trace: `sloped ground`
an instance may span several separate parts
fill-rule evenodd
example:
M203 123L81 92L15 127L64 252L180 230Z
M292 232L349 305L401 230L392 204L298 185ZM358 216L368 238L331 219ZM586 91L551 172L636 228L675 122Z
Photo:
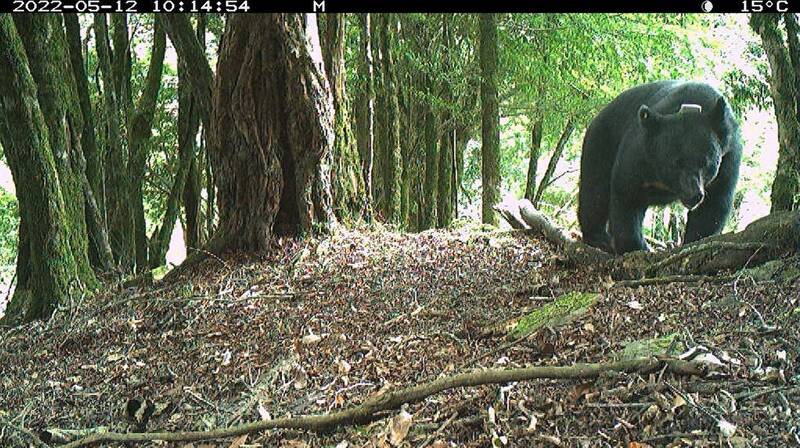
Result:
M797 362L800 345L800 282L742 279L724 284L695 283L629 288L617 286L602 274L563 266L557 253L549 245L522 233L433 231L415 235L343 231L328 239L314 242L280 241L264 259L209 259L180 281L140 290L113 288L61 311L48 323L35 323L0 336L0 446L29 446L23 427L48 440L46 429L78 429L105 426L114 431L199 430L274 417L325 413L353 406L387 385L405 386L476 368L601 362L617 358L635 340L661 338L676 354L703 345L714 355L701 355L719 365L709 379L660 375L607 375L589 382L541 381L451 390L406 408L412 419L409 433L405 434L394 412L374 423L324 435L282 431L250 435L242 446L387 446L392 435L403 446L676 446L791 446L800 443L800 389ZM532 310L569 291L599 291L601 299L586 314L561 328L546 328L515 344L488 329ZM243 440L230 440L170 446L234 446Z

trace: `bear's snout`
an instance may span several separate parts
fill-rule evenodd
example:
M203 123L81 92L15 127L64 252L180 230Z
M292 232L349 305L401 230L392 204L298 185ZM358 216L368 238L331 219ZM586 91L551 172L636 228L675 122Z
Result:
M695 209L701 204L704 199L704 193L702 190L687 199L683 199L682 202L690 211Z

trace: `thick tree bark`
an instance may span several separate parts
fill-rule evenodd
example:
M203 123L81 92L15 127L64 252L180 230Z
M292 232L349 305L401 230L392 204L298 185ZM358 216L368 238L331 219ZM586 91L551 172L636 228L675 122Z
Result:
M15 15L0 15L0 132L5 151L17 190L21 219L18 259L19 283L7 308L4 323L11 324L48 317L59 303L65 300L74 288L94 286L95 278L89 265L80 180L71 164L72 151L80 151L79 130L69 128L75 123L82 128L80 119L71 121L69 106L79 107L67 90L72 87L65 38L58 15ZM23 22L19 31L15 19ZM47 127L46 119L56 120Z
M542 119L534 119L531 129L531 143L525 193L523 198L533 201L536 195L537 177L537 171L538 161L540 156L542 136Z
M400 116L397 79L394 64L394 42L396 31L396 18L390 14L379 14L378 22L381 57L382 101L382 122L383 131L380 142L381 148L380 168L382 185L381 208L384 218L388 222L395 223L399 222L400 194L400 181L402 176L400 134Z
M562 155L568 141L574 131L574 124L570 118L567 123L559 138L558 142L549 160L548 165L532 201L533 205L537 208L544 191L549 186L556 167Z
M357 105L357 133L359 145L359 151L362 162L361 170L364 186L364 198L362 213L367 222L371 221L373 204L373 169L375 130L374 124L375 110L375 98L373 52L371 25L371 15L367 13L359 15L361 27L360 63L358 65L359 76L363 81L363 94Z
M66 40L60 15L35 16L29 15L17 15L14 19L17 30L22 40L28 59L29 68L37 87L39 105L48 128L49 143L54 156L62 193L69 200L64 203L69 227L70 243L78 270L78 280L86 284L95 282L88 258L88 246L84 194L86 185L85 168L80 138L83 124L75 82L71 72Z
M335 213L340 218L350 218L358 216L363 205L364 181L361 175L360 160L356 139L351 126L350 108L345 85L345 66L346 20L343 14L330 14L326 16L323 44L323 54L328 79L332 90L334 109L334 120L335 134L332 155L332 193Z
M108 271L112 269L114 264L113 253L110 246L106 222L103 195L103 179L101 158L96 142L94 118L89 96L88 83L81 47L80 29L77 14L66 12L63 16L71 68L76 85L78 99L83 126L81 132L81 146L82 152L76 150L75 157L77 165L77 171L82 178L83 192L85 200L86 222L90 242L89 251L90 261L95 269Z
M148 71L145 80L144 86L136 107L130 114L129 127L129 151L130 157L128 165L129 171L129 198L133 211L136 268L137 272L142 272L148 269L148 244L144 211L143 188L145 171L148 154L147 142L151 136L151 129L161 82L166 45L166 35L159 21L154 21L153 43Z
M497 39L497 26L494 14L485 13L480 15L480 52L482 123L482 222L490 224L497 224L497 217L494 210L494 205L499 202L500 189L499 163L500 159L499 120L499 107L497 89L497 62L498 58Z
M106 182L106 194L107 223L109 230L109 240L117 265L126 270L133 266L135 253L133 234L133 219L128 199L128 186L126 156L124 150L122 137L123 133L120 100L117 95L111 61L111 50L108 38L108 29L105 14L94 14L95 41L98 57L99 70L103 84L103 103L106 122L106 160L105 164Z
M164 14L157 17L162 23L179 57L186 61L186 75L192 87L194 97L198 104L198 111L204 128L209 130L212 107L212 87L214 83L214 75L206 57L205 52L195 33L189 20L189 16L185 14Z
M761 38L769 62L771 75L769 79L770 91L774 106L778 126L779 156L771 193L772 206L771 211L790 210L797 207L800 194L800 137L800 122L798 118L796 79L796 74L793 69L790 56L779 28L779 14L752 14L750 20L750 25Z
M313 184L321 162L333 146L333 101L320 56L315 15L272 14L268 15L233 15L228 21L219 56L219 68L214 91L214 117L209 135L209 143L216 176L220 223L209 249L216 252L228 249L259 250L265 248L274 233L297 234L312 231L312 224L321 224L312 196Z

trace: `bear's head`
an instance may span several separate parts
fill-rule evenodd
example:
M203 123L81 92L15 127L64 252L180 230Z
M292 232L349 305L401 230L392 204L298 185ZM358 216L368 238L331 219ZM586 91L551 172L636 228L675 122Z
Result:
M691 210L699 206L704 199L706 186L712 182L717 175L731 131L729 127L729 110L724 98L720 97L709 111L703 112L700 107L683 105L679 111L665 115L644 105L639 108L638 115L639 121L644 131L644 145L659 182L679 198L684 205Z

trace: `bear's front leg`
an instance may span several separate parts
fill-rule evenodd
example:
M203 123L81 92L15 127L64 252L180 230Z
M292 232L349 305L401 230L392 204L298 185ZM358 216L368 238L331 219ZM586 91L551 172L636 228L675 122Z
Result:
M709 186L704 200L697 209L689 211L683 244L689 243L721 232L724 227L732 209L735 190L738 177L740 152L736 149L725 156L722 161L717 176Z
M612 195L611 207L609 224L613 241L614 251L619 255L629 252L639 250L648 250L642 234L642 225L646 210L645 206L631 204L631 203L622 199L616 195Z

